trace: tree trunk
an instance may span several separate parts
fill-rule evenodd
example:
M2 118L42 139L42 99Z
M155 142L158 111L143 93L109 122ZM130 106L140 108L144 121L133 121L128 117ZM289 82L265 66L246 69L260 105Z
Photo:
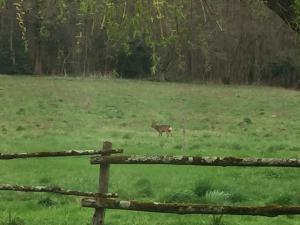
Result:
M43 73L42 65L42 61L40 53L40 48L38 45L35 50L34 59L34 74L37 75L42 75Z

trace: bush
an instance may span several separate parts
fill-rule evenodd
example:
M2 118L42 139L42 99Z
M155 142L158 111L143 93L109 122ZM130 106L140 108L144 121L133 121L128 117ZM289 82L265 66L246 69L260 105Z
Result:
M45 198L41 198L38 202L39 205L46 207L51 207L57 205L57 202L52 199L49 197L43 197Z
M225 203L230 201L231 195L229 193L222 191L216 190L212 190L214 191L210 191L206 192L205 196L204 197L205 202L209 203L220 204Z
M193 190L195 194L199 197L203 197L208 191L212 190L212 185L210 181L208 180L198 180L195 185L194 189Z
M116 70L119 75L120 73L122 77L127 78L140 78L149 76L151 73L152 61L151 59L152 55L152 51L150 47L148 47L144 40L140 39L134 39L136 40L132 40L129 44L129 50L127 49L122 49L117 57L117 70Z
M225 186L221 185L223 186L217 186L219 187L215 189L215 191L222 192L227 194L229 198L228 198L225 200L231 203L243 202L244 201L247 199L247 195L246 197L243 190L241 190L237 189L231 186Z
M223 215L217 216L218 215L213 215L212 219L209 223L209 225L224 225L226 224L222 221Z

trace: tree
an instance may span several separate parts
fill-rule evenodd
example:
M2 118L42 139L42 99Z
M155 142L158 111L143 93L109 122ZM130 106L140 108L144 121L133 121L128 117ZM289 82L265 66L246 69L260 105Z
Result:
M296 0L263 0L263 2L281 18L294 30L297 32L299 32L299 24L297 20L298 15L299 17L300 7L300 1Z
M202 82L244 83L249 84L255 83L276 84L287 86L293 86L299 78L300 70L298 63L300 56L295 34L271 10L275 12L297 32L297 20L300 9L300 0L242 0L185 0L76 0L72 1L66 0L0 0L0 64L0 73L20 73L49 74L118 74L123 77L152 77L152 79L180 81L187 80Z

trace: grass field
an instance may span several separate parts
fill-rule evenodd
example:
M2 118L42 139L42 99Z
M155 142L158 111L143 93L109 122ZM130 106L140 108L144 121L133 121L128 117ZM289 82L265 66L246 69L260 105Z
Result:
M112 141L115 148L124 148L126 154L158 154L214 156L300 158L300 92L282 89L266 87L199 85L120 80L90 79L71 79L32 77L21 76L17 77L0 76L0 152L20 152L80 149L97 149L105 140ZM172 202L189 202L243 205L260 205L271 204L300 205L300 180L299 169L261 168L232 168L112 165L110 191L119 193L121 199L150 200ZM80 207L80 198L43 194L14 193L1 191L0 196L0 225L86 225L90 223L93 210ZM98 166L90 166L88 157L73 158L37 159L6 161L0 161L0 183L35 185L54 185L85 191L97 191ZM212 216L184 216L107 210L107 225L214 225ZM219 224L228 225L293 225L300 224L300 216L284 216L273 218L228 216L224 216ZM160 137L150 126L152 120L171 124L174 128L172 137Z

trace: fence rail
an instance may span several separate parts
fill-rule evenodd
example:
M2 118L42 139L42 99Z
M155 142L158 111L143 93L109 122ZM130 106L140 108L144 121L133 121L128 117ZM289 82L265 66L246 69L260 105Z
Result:
M231 166L254 167L300 167L300 159L283 159L261 158L247 158L225 157L208 157L186 156L154 156L136 155L133 156L100 156L92 157L90 161L92 165L93 164L159 164L182 165L186 165L209 166L219 166L224 167Z
M53 157L62 157L79 156L92 155L96 155L103 154L103 150L69 150L67 151L61 151L45 152L41 152L21 153L0 153L0 160L8 160L24 158L34 158ZM113 154L123 153L123 149L111 149L108 151L106 151L106 153Z
M117 198L119 194L113 193L101 193L85 192L73 190L64 189L60 187L56 186L52 187L42 186L26 186L18 185L4 184L0 184L0 190L10 191L25 192L43 192L59 194L66 195L80 196L91 197L111 198Z
M272 217L280 215L300 215L300 206L279 206L275 205L267 206L237 206L215 205L191 204L169 203L146 202L131 200L133 201L127 201L116 199L119 196L115 193L109 193L108 191L110 164L154 164L177 165L210 166L218 166L225 167L229 166L242 167L291 167L300 168L300 159L243 158L229 157L210 157L188 156L146 156L142 155L126 156L110 156L113 154L123 153L123 149L112 149L112 142L104 142L101 150L73 150L58 152L13 153L0 153L0 160L7 160L25 158L60 157L94 155L90 160L90 164L100 164L99 169L99 176L97 193L89 192L85 192L63 189L59 187L33 186L24 186L18 185L0 184L0 190L30 192L46 192L67 195L83 196L89 198L83 198L81 203L83 207L95 208L94 215L92 221L92 225L104 225L105 213L105 209L115 209L154 212L181 214L215 214L265 216Z
M258 207L244 206L237 206L215 205L194 204L166 203L151 202L133 201L127 201L115 199L105 199L87 198L83 198L82 201L82 206L90 208L105 208L109 209L130 210L136 211L155 212L165 213L182 214L203 214L226 215L239 215L262 216L273 217L281 215L300 215L300 206L277 206L275 205Z

